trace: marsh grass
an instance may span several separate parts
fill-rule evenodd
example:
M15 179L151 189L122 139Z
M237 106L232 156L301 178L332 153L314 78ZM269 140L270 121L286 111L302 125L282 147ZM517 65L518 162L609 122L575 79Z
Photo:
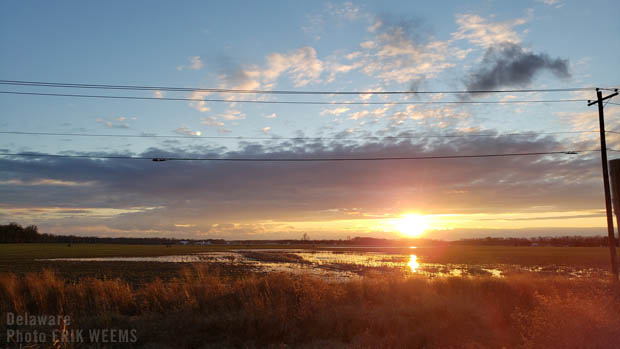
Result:
M312 264L308 261L302 257L293 253L284 252L278 251L239 251L243 256L249 259L262 262L285 263Z
M186 269L177 277L164 281L158 279L139 286L133 286L122 280L84 278L77 281L64 280L50 271L18 275L8 273L0 275L0 303L2 312L41 314L66 314L71 316L73 328L134 328L138 330L139 345L153 347L246 346L286 345L316 347L332 346L375 347L568 347L610 348L617 345L620 332L620 288L606 281L594 279L577 280L555 277L516 276L503 279L481 277L424 279L374 275L355 281L332 283L303 275L277 274L257 275L234 279L223 276L214 268L195 267Z

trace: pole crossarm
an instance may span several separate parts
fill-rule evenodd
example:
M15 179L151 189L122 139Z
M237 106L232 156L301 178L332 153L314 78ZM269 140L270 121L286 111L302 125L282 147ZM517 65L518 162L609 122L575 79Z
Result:
M599 103L599 101L603 101L614 97L618 95L618 89L614 89L615 92L614 93L602 98L603 99L592 101L593 100L588 100L588 106L591 106L595 104ZM596 88L597 92L599 91L598 87L597 89Z

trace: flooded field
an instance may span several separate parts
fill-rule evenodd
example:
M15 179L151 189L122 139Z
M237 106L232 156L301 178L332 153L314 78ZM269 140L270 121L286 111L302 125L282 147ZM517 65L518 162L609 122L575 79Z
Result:
M598 268L558 265L477 264L429 263L415 253L413 246L408 253L402 253L402 249L396 253L368 251L350 251L306 249L249 249L198 253L182 255L143 257L112 257L39 259L43 261L96 262L149 262L172 263L206 263L215 265L243 267L258 273L283 272L295 274L308 274L330 280L345 280L362 276L369 273L397 273L407 275L421 275L429 277L464 276L479 276L502 277L512 274L529 273L575 277L604 277L606 271Z

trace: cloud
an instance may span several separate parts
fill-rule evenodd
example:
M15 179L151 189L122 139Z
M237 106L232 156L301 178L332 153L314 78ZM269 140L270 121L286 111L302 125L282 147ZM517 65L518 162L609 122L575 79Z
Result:
M220 127L224 126L224 123L220 121L215 117L213 116L208 116L210 117L205 117L201 118L201 123L204 125L211 126L215 126Z
M483 59L478 67L474 69L466 79L465 84L469 91L484 90L490 90L503 87L527 87L539 72L548 71L558 78L567 78L571 76L569 69L569 64L567 59L556 58L554 59L545 53L535 53L525 50L520 46L513 43L506 42L488 48Z
M94 182L90 181L85 181L81 182L75 181L69 181L56 179L44 178L30 181L25 181L20 179L0 180L0 185L30 186L77 186L89 186L95 184Z
M349 21L353 21L367 16L367 14L362 11L360 7L349 1L342 3L336 4L329 2L326 4L324 10L319 13L317 13L306 15L304 24L301 28L303 32L311 37L315 40L319 40L325 33L326 22L335 19L338 23L342 23L343 20Z
M334 4L330 2L326 5L328 13L333 16L343 18L349 20L355 20L359 18L364 15L359 6L354 5L351 1L349 1L339 4Z
M296 87L304 86L312 82L317 82L323 70L324 66L323 62L316 57L316 50L310 46L306 46L293 51L287 54L273 53L267 57L267 68L259 72L266 82L270 82L275 81L282 73L287 72Z
M367 110L363 110L354 113L348 118L352 120L357 120L367 116L371 113Z
M203 61L201 60L200 56L192 56L188 57L189 64L187 65L181 65L176 68L180 71L185 70L201 70L204 65Z
M127 117L118 117L114 118L98 118L94 121L103 125L107 128L127 129L130 128ZM130 119L135 120L135 117Z
M599 135L598 131L599 127L598 112L594 105L591 110L574 112L553 112L554 116L558 117L559 121L565 124L571 125L572 130L579 131L588 130L593 132L580 134L577 139L582 142L590 142L589 145L592 149L600 146ZM606 130L620 130L620 119L613 117L606 117L610 115L618 115L620 112L620 106L614 105L607 105L605 108L605 116ZM614 149L620 149L620 135L612 133L608 133L606 137L607 147ZM589 95L582 98L594 98L591 90Z
M594 154L575 155L439 160L364 162L255 163L251 162L167 162L46 158L30 159L4 157L0 159L0 181L17 180L30 183L46 179L93 184L86 186L65 186L60 190L53 186L0 186L0 212L7 213L7 207L19 207L29 214L30 221L43 227L87 227L106 226L110 229L156 231L169 234L172 223L195 224L197 233L210 233L212 224L257 224L261 222L323 222L333 219L351 219L346 211L397 213L408 210L437 214L511 213L591 210L600 208L600 161ZM564 150L571 147L552 137L512 137L500 136L483 138L427 139L423 137L375 141L349 140L294 140L275 143L243 143L236 149L203 145L182 147L153 148L136 155L147 157L310 158L433 156ZM74 218L48 217L29 208L98 209L99 216ZM118 210L107 215L105 209ZM134 209L147 206L153 209ZM493 130L480 130L489 134Z
M346 107L335 107L337 108L327 109L323 109L320 113L320 115L339 115L344 113L350 110L350 108Z
M186 228L194 227L197 225L195 224L181 224L175 223L174 225L175 227Z
M329 75L326 82L333 82L335 79L337 74L341 74L356 70L363 66L363 61L359 61L349 64L345 64L337 62L332 62L328 63L327 70L329 71ZM353 59L358 55L353 55L347 55ZM354 53L359 54L359 51Z
M320 40L324 32L324 20L322 15L318 14L314 14L310 15L306 15L306 23L302 27L303 32L311 37L315 40Z
M337 74L359 69L363 73L381 80L385 83L395 82L400 83L410 83L417 80L435 77L441 72L448 68L455 66L455 62L464 59L470 51L452 46L450 41L437 40L428 32L422 20L415 18L380 16L374 18L373 24L369 30L374 36L370 39L360 43L360 50L350 53L346 57L349 62L337 64L333 63L327 68L331 69L330 80Z
M200 101L193 101L189 102L189 106L194 109L202 113L207 112L211 109L210 108L206 103L206 102L199 99L204 99L206 99L204 98L211 94L210 92L202 91L195 91L187 98L199 100Z
M216 60L217 64L218 78L223 83L221 87L226 88L249 90L258 89L262 86L261 85L259 78L260 73L255 71L256 67L244 67L229 56L221 55Z
M182 126L174 130L173 131L173 132L178 134L192 136L200 136L202 132L198 131L193 131L190 129L184 126Z
M537 1L545 4L546 5L551 6L556 8L560 8L564 6L564 3L560 0L537 0Z
M232 108L228 108L224 113L218 114L218 117L225 120L241 120L246 118L246 114L244 113L239 110Z
M514 27L526 24L529 18L519 18L512 20L501 22L490 22L479 15L471 14L457 14L456 21L459 26L458 31L452 34L455 39L462 40L467 40L474 44L485 48L502 43L508 43L517 44L521 42L520 35L514 31Z
M295 87L301 87L313 83L317 83L321 81L320 77L324 69L325 63L317 57L316 50L312 47L306 46L284 53L271 53L266 58L266 62L263 66L257 65L242 65L238 64L232 59L228 57L221 57L218 59L219 73L218 77L222 83L222 88L227 88L248 90L261 89L271 89L280 77L285 73L293 83ZM235 95L226 97L234 100Z

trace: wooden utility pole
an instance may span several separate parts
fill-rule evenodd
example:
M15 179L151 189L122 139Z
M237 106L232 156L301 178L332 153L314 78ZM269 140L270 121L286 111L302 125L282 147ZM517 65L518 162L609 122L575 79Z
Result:
M609 161L610 179L611 184L612 198L613 208L615 213L616 219L616 225L619 229L619 236L620 234L620 159L614 159ZM616 240L616 245L618 248L618 240Z
M599 118L599 128L600 134L602 169L606 208L608 235L608 243L610 251L612 276L614 281L618 281L618 266L617 261L614 230L610 188L607 154L604 119L604 110L603 101L618 95L617 88L613 94L603 97L601 91L597 87L596 91L597 95L597 101L588 101L588 106L598 104Z

